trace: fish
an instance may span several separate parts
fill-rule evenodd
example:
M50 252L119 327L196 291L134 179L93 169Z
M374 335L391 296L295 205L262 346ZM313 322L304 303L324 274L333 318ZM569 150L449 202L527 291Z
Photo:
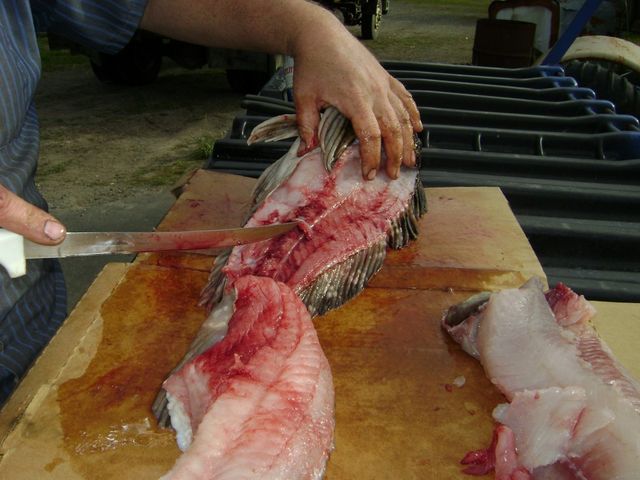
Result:
M480 361L488 377L509 401L494 408L493 417L498 423L490 448L469 452L461 462L467 466L465 473L481 475L495 469L496 479L638 479L638 459L640 455L640 385L615 358L608 346L601 340L589 322L596 312L594 307L582 296L561 284L545 292L541 279L532 278L520 288L491 293L485 292L447 310L442 319L442 326L467 353Z
M349 122L332 106L323 113L319 127L319 146L302 156L297 155L300 139L296 139L288 152L264 172L255 187L245 223L247 227L297 220L300 227L275 239L232 249L217 257L207 285L203 291L201 303L210 309L219 302L227 288L244 275L266 276L284 282L299 295L313 316L321 315L341 305L361 292L369 280L382 266L388 248L400 249L418 236L418 221L428 207L417 168L401 168L398 179L392 181L383 171L370 181L362 179L359 146ZM297 135L296 115L285 115L262 122L252 132L248 143L278 140ZM416 152L420 151L420 143L416 136Z
M275 466L283 457L273 458L274 444L290 427L277 422L289 423L292 412L267 401L256 420L268 417L271 428L246 427L242 409L249 399L261 392L273 396L268 387L254 382L231 387L220 395L218 381L226 385L245 364L242 345L234 343L232 329L247 322L238 316L250 298L267 313L293 305L292 297L297 298L296 311L303 309L307 317L300 321L312 329L311 318L337 307L358 294L381 267L388 248L401 248L418 235L418 220L426 211L426 200L417 169L402 167L398 179L392 180L383 172L371 181L363 181L358 144L349 121L331 106L323 114L319 125L318 146L303 155L297 155L300 146L295 115L284 115L263 122L252 131L249 143L296 137L289 151L262 174L253 191L244 223L246 227L279 223L294 219L299 226L275 241L257 242L243 249L233 248L217 257L201 300L209 314L184 357L164 382L151 408L161 426L172 425L176 431L178 446L187 450L171 472L187 472L201 465L224 465L238 478L248 469L254 471L252 478L320 478L329 450L327 432L333 429L332 410L327 405L334 400L329 367L315 339L311 360L322 363L322 367L314 367L317 378L300 378L308 369L306 356L293 355L289 367L298 377L282 384L293 387L298 380L301 388L316 388L319 393L315 398L307 391L291 391L289 401L303 395L306 403L294 411L312 407L323 411L313 426L301 427L290 456L295 459L305 456L304 471L299 460L292 461L295 469L277 475L263 465L256 466L252 463L268 457ZM229 431L248 442L255 441L253 456L234 450L219 450L231 441L227 435ZM291 321L279 333L296 346L294 333L301 328ZM259 299L253 298L249 284L265 290ZM262 370L277 371L268 357ZM210 454L198 454L203 449L218 452L214 462ZM221 349L227 353L223 359L211 357ZM228 416L223 431L214 429ZM171 473L167 478L179 478L183 473ZM265 288L270 281L280 289ZM201 478L219 478L212 474ZM248 390L233 394L246 386ZM421 147L416 137L416 150ZM252 368L262 371L256 363ZM260 352L270 352L266 346Z
M163 479L252 479L259 478L322 479L328 457L333 448L334 420L334 392L330 366L322 350L309 313L297 295L285 284L266 277L244 276L234 282L232 290L213 311L207 320L206 328L193 343L199 346L164 383L172 425L177 433L178 446L184 452ZM212 337L218 341L209 346Z

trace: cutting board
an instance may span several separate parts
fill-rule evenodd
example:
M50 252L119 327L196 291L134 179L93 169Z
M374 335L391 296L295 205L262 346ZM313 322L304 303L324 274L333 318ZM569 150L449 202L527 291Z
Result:
M443 310L477 291L518 285L531 275L544 276L541 267L498 188L444 188L427 190L430 211L420 223L421 237L406 249L390 253L384 267L365 291L351 302L315 320L318 335L332 368L336 393L336 446L327 468L326 479L461 478L459 460L468 450L485 446L492 431L491 409L503 399L483 374L481 367L445 336L438 325ZM119 479L156 478L169 469L179 454L172 431L157 429L149 407L164 377L183 354L205 315L197 305L198 295L207 278L213 255L201 253L142 255L131 265L113 264L107 266L0 413L1 453L0 478ZM200 171L191 178L159 229L220 227L240 225L253 179ZM619 329L629 330L629 320L640 321L640 310L621 305L602 304L605 310L624 317L611 332L606 329L614 323L601 320L603 336L619 337ZM624 346L613 346L627 366L638 366L636 350L626 351ZM453 385L457 377L467 380L461 388Z

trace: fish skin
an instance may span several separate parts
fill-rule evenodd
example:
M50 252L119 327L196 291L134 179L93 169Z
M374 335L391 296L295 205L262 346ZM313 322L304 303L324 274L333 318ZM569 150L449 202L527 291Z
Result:
M555 474L560 478L599 479L637 479L637 459L640 455L640 413L637 407L637 382L626 373L587 322L594 311L586 301L563 286L544 295L541 282L533 280L521 287L492 294L489 301L472 303L456 309L467 314L474 327L464 326L466 319L450 310L443 318L443 327L454 334L454 339L472 352L476 352L488 376L512 404L496 409L495 418L516 430L516 448L522 450L522 459L534 478L549 478ZM533 440L540 434L541 428L555 431L556 452L542 451ZM553 405L562 396L576 407L560 421L554 414L558 407ZM471 340L462 338L465 331L475 335ZM539 423L526 422L536 415ZM568 425L557 425L562 420ZM532 398L540 399L536 404Z
M329 454L333 447L334 413L334 393L330 368L321 348L309 314L299 298L285 285L268 278L245 276L234 283L236 298L226 337L186 364L165 382L173 418L187 419L190 425L174 425L179 431L192 430L193 441L180 445L185 451L164 479L252 479L256 478L317 479L322 477Z
M418 235L417 221L426 212L426 198L416 169L402 168L398 179L393 181L383 172L370 182L362 178L358 145L349 134L350 124L334 109L322 118L319 147L298 159L296 144L261 177L252 196L251 211L245 226L262 225L298 219L302 227L274 239L237 248L216 260L209 282L202 295L202 303L212 308L236 278L246 274L266 276L285 282L298 293L314 316L335 308L359 293L370 279L381 267L386 255L386 247L401 248ZM264 130L281 132L270 119L265 127L258 126L252 140L265 140ZM282 121L291 122L291 115Z

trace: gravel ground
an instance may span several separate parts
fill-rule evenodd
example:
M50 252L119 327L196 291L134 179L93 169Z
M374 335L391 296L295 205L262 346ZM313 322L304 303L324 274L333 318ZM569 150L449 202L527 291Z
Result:
M211 69L191 71L170 65L163 69L157 81L144 87L125 87L100 83L94 76L85 58L79 57L61 65L44 62L44 72L37 96L42 131L41 156L37 182L49 202L51 211L65 222L70 230L150 230L159 222L174 200L170 192L171 186L185 173L203 165L212 142L225 135L234 117L240 112L241 95L232 92L227 84L224 72ZM420 0L392 0L390 13L384 17L379 39L364 42L381 60L403 60L470 63L476 19L484 16L489 2L468 0L449 2L435 2ZM107 261L121 261L122 257L65 260L63 265L68 277L70 306L74 305ZM359 34L358 27L350 27L355 36Z

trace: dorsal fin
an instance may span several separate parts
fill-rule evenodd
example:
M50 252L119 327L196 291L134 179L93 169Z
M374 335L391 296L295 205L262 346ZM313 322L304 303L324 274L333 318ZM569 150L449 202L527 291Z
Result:
M320 147L323 153L324 164L327 171L331 171L334 164L347 147L354 141L356 137L350 121L345 117L334 107L329 107L323 112L319 127L319 135Z
M269 119L257 125L252 131L247 141L249 145L260 142L270 142L292 138L298 136L297 119L296 114L284 114Z

